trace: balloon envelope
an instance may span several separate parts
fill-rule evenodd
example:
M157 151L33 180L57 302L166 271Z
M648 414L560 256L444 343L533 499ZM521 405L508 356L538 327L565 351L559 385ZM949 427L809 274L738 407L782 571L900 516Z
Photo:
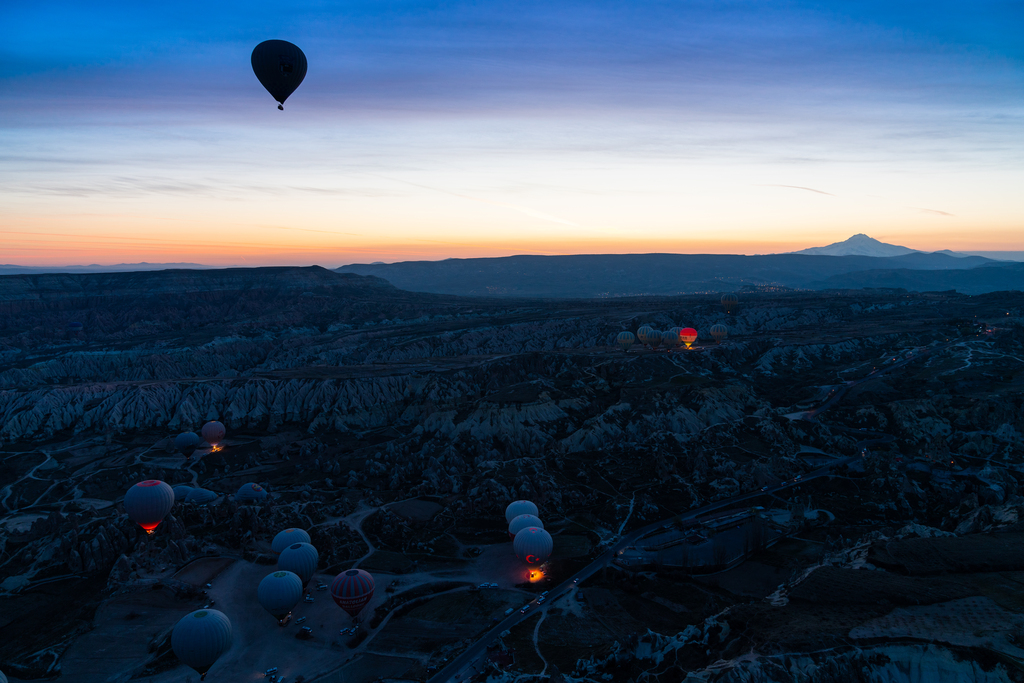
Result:
M543 522L539 518L534 515L528 514L524 514L516 517L510 522L508 530L511 537L514 538L518 532L525 528L532 527L544 528Z
M723 340L728 336L728 328L725 326L720 324L716 324L711 326L710 331L711 336L719 343Z
M530 514L536 516L538 515L538 509L536 505L530 501L526 500L517 500L509 504L506 509L505 514L507 524L511 523L512 519L522 514Z
M289 528L278 533L274 538L272 542L271 548L273 552L279 554L288 547L296 543L310 543L310 536L305 530L296 528Z
M145 480L134 485L126 494L124 502L125 510L130 518L150 534L156 529L170 511L175 501L175 494L172 488L164 482L159 480Z
M260 502L267 498L269 494L263 488L257 484L249 482L241 486L236 495L236 502L240 504L255 504Z
M302 597L303 591L303 583L299 576L289 571L280 570L267 575L259 584L257 597L260 604L264 609L280 621L289 614Z
M541 564L550 558L553 548L553 540L549 533L543 529L536 527L529 527L517 532L513 544L514 552L519 559L529 564Z
M351 569L337 575L333 581L330 588L332 597L338 605L354 618L372 598L374 592L375 584L373 577L367 572L360 569Z
M680 332L676 329L665 331L662 335L662 344L669 348L679 347L680 343Z
M206 609L192 612L181 619L175 626L172 632L171 643L173 652L183 663L197 671L203 677L221 655L230 648L232 637L231 623L227 616L216 610Z
M654 332L653 328L647 325L645 325L640 327L637 331L636 335L640 342L644 344L650 344L650 335Z
M616 342L623 351L628 351L631 346L635 343L636 339L635 335L627 331L617 334Z
M201 433L203 439L211 445L216 446L224 438L226 431L224 425L218 421L207 422L202 428Z
M192 432L184 432L175 437L173 444L175 449L183 454L188 459L202 441L199 436Z
M307 60L302 50L292 43L281 40L267 40L256 46L251 54L251 64L256 77L277 102L281 104L297 89L305 77L307 69Z
M318 551L309 543L295 543L282 551L277 562L279 569L295 573L302 581L303 585L307 584L315 573L318 563Z
M210 490L202 488L194 488L188 495L185 502L199 504L204 504L212 502L218 498L218 494Z
M191 486L185 485L177 485L172 488L176 503L186 502L189 494L194 490Z
M721 303L728 313L738 304L738 299L737 295L731 293L722 294Z
M680 333L680 337L683 343L689 348L693 343L697 339L698 335L697 331L693 328L687 328L683 329Z

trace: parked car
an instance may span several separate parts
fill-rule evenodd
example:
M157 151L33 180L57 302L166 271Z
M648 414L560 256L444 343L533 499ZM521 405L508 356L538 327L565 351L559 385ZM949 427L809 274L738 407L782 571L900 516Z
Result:
M526 605L520 609L520 614L524 614L529 611L530 607L530 605L528 604Z

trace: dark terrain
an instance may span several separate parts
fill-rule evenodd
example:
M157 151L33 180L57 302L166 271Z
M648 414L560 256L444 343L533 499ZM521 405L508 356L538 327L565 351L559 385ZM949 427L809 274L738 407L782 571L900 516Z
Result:
M868 287L900 288L915 291L955 290L968 294L1024 289L1024 264L992 260L981 257L917 252L893 257L778 254L748 256L704 254L655 254L528 256L349 265L338 268L339 272L377 276L405 290L470 296L585 297L611 297L653 295L680 295L732 291L742 288L858 289Z
M711 561L672 563L660 554L644 566L607 565L498 639L484 668L495 679L683 681L691 671L708 681L829 681L1024 680L1024 435L1024 293L910 293L898 290L784 291L765 286L741 291L739 307L727 315L714 295L522 300L540 263L590 296L601 278L535 260L503 274L501 291L484 291L491 275L450 274L484 299L409 292L377 278L313 267L0 277L0 667L13 680L180 682L187 674L168 651L167 636L176 619L213 597L235 624L234 645L206 680L249 680L273 664L294 681L427 680L503 615L583 568L626 533L657 521L670 532L689 509L754 492L756 507L741 549L727 545L710 518L701 521ZM319 581L355 565L375 574L377 591L355 638L334 635L350 622L321 591L306 609L315 636L302 642L252 606L256 582L273 567L268 542L289 525L307 528L320 554ZM151 539L137 532L120 507L127 488L145 477L203 486L223 496L211 505L179 504ZM502 511L517 497L535 501L556 545L543 582L530 583L511 551ZM660 330L691 325L701 334L694 350L617 349L615 336L647 323ZM201 448L189 463L170 446L173 435L217 418L229 431L222 451ZM238 505L232 494L251 480L273 493L263 506ZM854 459L805 482L795 481L840 458ZM667 267L641 269L651 282L670 282ZM708 335L715 323L727 325L730 337L718 346ZM761 523L774 529L773 543L752 540ZM812 277L841 276L832 260ZM710 283L717 264L692 279ZM498 589L469 590L488 580Z

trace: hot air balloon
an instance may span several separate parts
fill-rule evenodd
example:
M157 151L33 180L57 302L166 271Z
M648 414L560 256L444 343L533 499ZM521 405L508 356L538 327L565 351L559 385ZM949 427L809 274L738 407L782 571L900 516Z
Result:
M202 488L194 488L188 495L185 502L199 504L206 504L214 501L219 497L218 494L210 490Z
M289 546L298 543L310 543L310 535L304 530L296 528L290 528L282 531L277 534L272 541L271 548L274 553L279 554Z
M310 543L294 543L281 551L277 562L279 569L297 574L305 586L315 573L319 560L317 551Z
M200 444L203 440L193 432L184 432L175 437L173 444L175 449L187 458L189 458Z
M627 331L623 331L617 335L616 342L624 352L628 351L636 341L635 335Z
M292 572L280 570L267 575L259 584L257 595L260 605L280 622L284 620L303 596L303 583L299 576Z
M517 533L521 530L528 527L537 527L543 529L544 527L543 523L539 518L534 515L528 514L523 514L516 517L510 522L508 530L511 538L514 538Z
M680 337L682 341L686 346L689 349L696 340L698 336L697 330L688 327L683 329L680 333Z
M716 340L716 343L721 343L728 335L728 329L726 326L719 324L711 325L710 332L711 336Z
M283 110L283 103L299 86L305 77L307 69L307 61L303 52L294 44L281 40L267 40L256 46L251 54L251 64L256 77L278 103L278 109Z
M516 534L513 544L514 552L519 559L529 564L540 564L546 561L551 555L553 548L553 540L549 533L543 529L536 527L527 527Z
M738 299L737 294L727 293L722 295L721 302L727 313L731 313L738 304Z
M251 482L242 485L236 494L235 499L238 504L258 504L268 497L268 493L263 488L257 484Z
M207 423L202 427L201 434L203 439L212 446L216 447L224 438L226 431L224 425L218 421L212 421Z
M173 489L163 481L157 480L145 480L134 485L127 493L124 500L124 507L129 517L145 530L147 534L152 534L170 511L175 501L175 495Z
M187 499L189 494L194 490L191 486L185 485L177 485L172 488L174 495L175 503L185 502Z
M350 569L337 575L330 586L331 595L335 602L352 617L354 618L373 597L375 585L373 577L367 572L360 569Z
M670 349L678 347L680 344L680 333L677 329L674 329L663 332L662 336L662 344Z
M506 523L511 523L512 519L522 514L529 514L537 516L539 511L536 505L530 501L526 500L517 500L508 505L505 512Z
M652 349L656 348L658 346L662 343L663 333L659 330L652 330L648 335L648 342Z
M217 610L206 609L194 611L179 620L172 631L171 642L172 649L180 661L198 672L201 680L205 680L206 674L220 656L230 648L232 637L231 623L227 616Z
M637 331L636 335L642 344L649 345L650 343L650 335L654 332L653 328L647 325L642 325Z

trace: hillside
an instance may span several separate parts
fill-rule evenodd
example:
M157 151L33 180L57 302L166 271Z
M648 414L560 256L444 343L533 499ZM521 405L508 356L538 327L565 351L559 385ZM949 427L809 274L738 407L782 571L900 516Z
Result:
M839 274L811 284L809 288L818 289L900 288L912 291L932 291L953 290L965 294L980 294L998 291L1024 290L1024 263L1012 263L1005 265L994 265L966 270L946 271L898 269L884 270L872 270Z
M947 255L915 252L902 256L883 258L863 256L813 256L797 254L775 254L771 255L653 254L546 256L516 256L500 258L460 259L343 266L339 271L379 277L404 290L473 296L515 296L560 298L650 295L671 295L734 290L744 285L762 285L804 288L838 274L859 271L889 269L934 270L967 269L993 262L978 256L960 258Z

